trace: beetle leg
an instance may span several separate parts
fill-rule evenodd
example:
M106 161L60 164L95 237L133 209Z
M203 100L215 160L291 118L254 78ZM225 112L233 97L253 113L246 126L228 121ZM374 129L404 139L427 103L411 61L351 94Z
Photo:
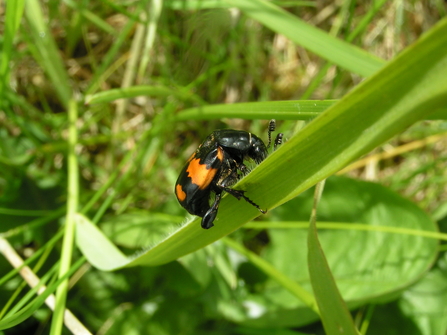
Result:
M230 194L239 200L242 198L249 203L258 209L261 213L265 214L267 211L262 209L254 202L246 196L244 195L245 191L241 190L236 190L229 187L235 183L239 179L237 172L238 170L243 173L249 170L243 163L239 163L233 160L233 165L229 166L227 170L228 174L221 175L216 185L215 189L220 191L224 191Z
M201 222L201 225L203 229L208 229L214 226L213 222L215 219L217 215L217 213L221 198L221 193L216 193L215 199L213 204L210 208L204 215Z
M262 214L266 214L268 210L264 210L259 207L259 206L246 196L244 195L245 191L241 190L237 190L221 185L216 185L220 188L226 192L230 194L239 200L242 198L249 203L258 209Z
M250 169L244 164L239 164L237 167L238 170L241 171L241 172L243 176L247 175L250 171Z

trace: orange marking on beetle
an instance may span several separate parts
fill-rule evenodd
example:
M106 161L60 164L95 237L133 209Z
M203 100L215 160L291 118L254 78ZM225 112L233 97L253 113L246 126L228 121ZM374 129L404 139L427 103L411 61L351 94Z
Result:
M193 184L197 184L199 189L205 189L210 184L217 172L217 169L212 168L208 170L206 164L200 164L200 159L196 159L192 159L189 164L187 169L188 175L191 179Z
M186 194L183 190L181 185L177 183L175 191L176 193L177 198L181 201L184 201L186 198Z
M218 160L222 162L224 158L223 149L221 149L221 147L216 148L218 149L217 152L217 156Z

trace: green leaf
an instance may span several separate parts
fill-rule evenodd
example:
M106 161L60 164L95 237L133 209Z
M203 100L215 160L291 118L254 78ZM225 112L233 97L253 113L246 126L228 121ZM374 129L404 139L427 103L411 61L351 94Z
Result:
M426 274L422 280L405 292L399 302L400 307L404 315L412 320L418 327L421 335L442 335L446 333L447 329L447 306L445 303L447 299L447 275L446 260L444 255L439 267Z
M404 292L400 299L392 303L382 306L376 306L368 328L367 334L376 335L391 335L396 334L417 335L442 335L446 334L447 328L447 307L445 303L447 296L447 276L446 259L444 255L440 260L435 268L429 272L416 284Z
M319 239L340 292L350 308L357 307L372 301L381 302L395 298L401 292L420 278L434 262L438 251L438 243L436 238L437 228L434 222L420 209L416 205L381 185L338 177L331 177L326 182L325 189L317 213L318 220L317 224ZM270 241L263 254L266 261L283 274L310 290L310 278L307 268L307 233L304 226L295 221L307 219L312 207L312 194L309 190L273 212L268 233ZM281 327L299 326L314 321L309 312L307 306L292 296L284 286L271 280L265 285L267 289L258 293L257 298L263 297L268 302L260 307L265 310L264 315L246 322L250 325L260 327L272 326ZM253 222L249 228L266 229L266 224ZM361 222L372 230L360 230L357 224ZM279 220L289 222L288 228L282 224L276 224ZM423 233L435 234L430 238L424 237ZM406 233L405 229L412 229L411 235ZM339 229L338 224L343 223L343 229ZM333 223L324 225L328 221ZM337 310L332 313L336 316Z

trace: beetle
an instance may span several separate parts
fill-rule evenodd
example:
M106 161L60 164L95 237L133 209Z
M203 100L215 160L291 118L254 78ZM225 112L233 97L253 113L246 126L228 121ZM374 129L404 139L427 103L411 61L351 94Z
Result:
M202 217L201 224L202 228L208 229L214 226L213 222L216 218L220 202L224 191L240 200L242 198L255 207L262 213L267 213L246 196L244 191L231 188L236 182L250 171L244 163L245 160L251 159L257 164L261 163L268 155L268 149L271 144L271 134L276 128L276 120L270 120L268 134L268 143L267 147L260 138L249 132L230 129L217 130L211 133L200 145L188 160L182 169L175 185L175 194L180 204L191 214ZM274 148L282 143L282 135L280 132L275 139ZM212 192L215 194L214 200L210 206Z

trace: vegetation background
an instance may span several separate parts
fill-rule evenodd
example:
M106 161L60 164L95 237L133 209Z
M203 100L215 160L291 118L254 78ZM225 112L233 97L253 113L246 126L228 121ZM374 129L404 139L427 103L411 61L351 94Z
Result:
M5 334L55 334L82 333L62 327L63 311L67 307L92 334L305 334L338 333L319 321L312 291L318 281L307 268L307 227L313 203L312 191L302 192L323 178L340 171L328 180L318 208L320 240L338 286L352 312L355 325L362 334L445 334L447 330L447 264L444 244L447 219L447 151L446 92L447 64L442 44L429 50L419 43L424 32L441 41L445 33L447 6L442 0L308 1L203 1L12 0L1 3L0 134L0 248L5 257L0 258L0 333ZM243 226L260 213L233 199L225 198L215 227L207 232L179 206L172 191L180 169L199 143L213 130L228 127L250 131L265 139L269 118L276 118L287 142L247 178L243 188L263 207L274 210ZM413 85L417 88L404 109L417 109L422 116L397 118L385 101L407 101L398 94ZM341 131L343 125L359 134L377 134L377 140L366 143L352 155L342 140L350 131ZM393 131L390 123L362 128L361 121L380 112L395 120ZM54 312L35 294L39 283L48 287L47 294L56 293ZM21 261L13 262L15 250L37 275L33 290L24 282L33 276L18 269ZM320 127L325 118L313 120L338 99L343 99L330 111L344 119ZM430 106L419 104L419 92L436 92L443 98ZM355 104L345 103L347 95L370 104L349 114ZM373 148L372 153L347 168L341 169ZM310 153L328 160L320 165ZM306 136L306 129L315 129L315 136ZM393 64L392 60L405 51L405 55ZM310 147L313 138L321 141Z

